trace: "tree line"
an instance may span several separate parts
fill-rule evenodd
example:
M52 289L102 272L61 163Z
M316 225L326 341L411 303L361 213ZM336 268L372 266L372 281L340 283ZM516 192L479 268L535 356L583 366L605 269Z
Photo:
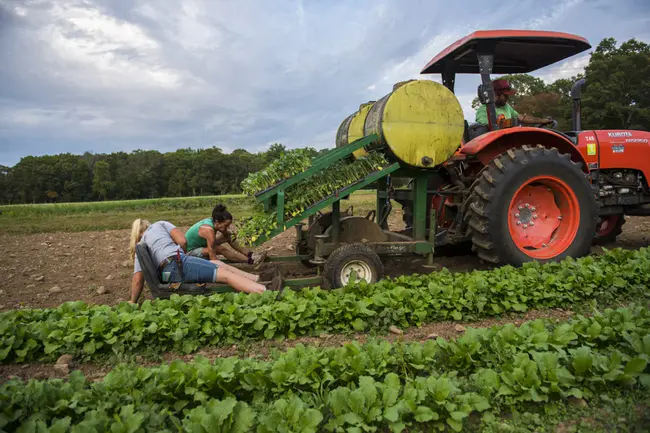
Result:
M180 149L173 152L163 153L153 150L138 150L129 153L121 152L106 154L94 154L87 152L82 155L64 154L22 158L13 168L0 167L0 203L7 204L57 202L79 202L97 200L113 200L210 195L218 195L241 192L240 183L251 172L259 171L286 150L282 144L275 143L266 152L252 153L240 148L228 154L216 147L204 149ZM307 148L314 157L323 151Z
M12 168L0 166L0 203L37 203L61 201L71 202L80 201L211 195L218 195L241 192L240 183L250 172L259 171L286 149L282 144L273 144L267 152L252 153L239 149L227 154L217 147L206 149L182 149L168 153L138 150L130 153L90 154L78 155L68 154L23 158ZM571 87L578 78L586 77L588 83L583 95L583 129L629 129L650 130L650 45L631 39L618 46L613 37L602 40L594 51L584 71L569 79L560 79L548 84L536 77L526 74L503 76L513 82L519 92L509 101L518 112L541 117L550 116L558 121L558 130L571 130ZM472 104L476 109L479 103L477 98ZM310 149L314 156L320 152Z

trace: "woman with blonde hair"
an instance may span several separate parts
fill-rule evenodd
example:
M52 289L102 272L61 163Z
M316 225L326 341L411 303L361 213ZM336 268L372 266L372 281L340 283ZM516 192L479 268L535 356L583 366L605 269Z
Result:
M137 303L144 285L144 278L140 264L135 253L137 244L143 242L147 245L153 261L158 264L158 270L163 283L177 282L200 283L208 283L217 282L226 284L236 290L247 293L260 293L266 290L279 290L282 281L279 275L275 275L271 281L265 285L259 282L262 277L247 273L218 261L210 261L185 254L186 240L183 232L167 221L159 221L152 224L142 219L136 219L132 225L130 243L129 247L131 258L134 262L134 272L132 280L131 296L130 303Z

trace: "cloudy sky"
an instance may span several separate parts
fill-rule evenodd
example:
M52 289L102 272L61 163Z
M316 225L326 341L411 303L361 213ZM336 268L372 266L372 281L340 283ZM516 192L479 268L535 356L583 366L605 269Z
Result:
M313 146L319 148L333 146L337 125L363 102L377 99L388 93L395 82L412 78L435 78L418 72L435 54L460 37L479 29L515 28L565 31L582 35L595 47L602 38L611 36L620 41L634 37L650 43L650 3L646 0L589 0L493 2L471 0L131 0L0 0L0 165L15 165L23 156L60 153L107 152L139 149L173 150L182 147L220 147L228 152L238 147L257 152L278 141L289 147ZM589 59L586 54L540 71L536 75L548 80L576 75ZM461 76L457 82L457 93L468 118L474 118L470 105L478 82L477 76Z

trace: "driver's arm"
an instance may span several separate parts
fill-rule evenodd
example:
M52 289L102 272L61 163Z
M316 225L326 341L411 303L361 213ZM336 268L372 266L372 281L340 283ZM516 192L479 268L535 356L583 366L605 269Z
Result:
M520 123L527 124L550 124L554 121L551 119L545 118L541 118L524 114L518 114L518 119Z

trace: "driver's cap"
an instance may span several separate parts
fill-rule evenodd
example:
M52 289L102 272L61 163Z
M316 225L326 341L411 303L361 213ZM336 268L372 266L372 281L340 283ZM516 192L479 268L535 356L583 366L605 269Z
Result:
M508 80L502 79L498 79L492 81L494 92L497 94L501 94L512 95L516 94L516 90L511 84Z

